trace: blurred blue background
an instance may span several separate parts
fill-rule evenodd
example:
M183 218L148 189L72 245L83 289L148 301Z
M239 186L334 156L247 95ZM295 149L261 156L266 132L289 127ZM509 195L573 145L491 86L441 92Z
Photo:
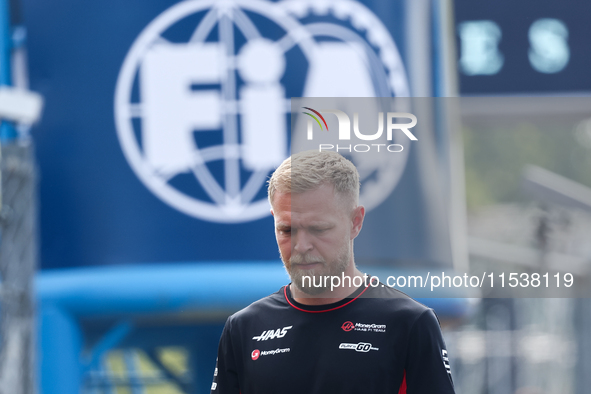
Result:
M356 261L368 272L386 276L407 269L467 272L497 268L523 272L534 269L568 269L584 282L591 259L589 206L585 196L590 185L591 151L589 53L591 4L581 0L470 1L466 0L269 1L259 0L208 1L124 0L93 3L69 1L0 0L0 85L38 93L43 99L43 111L37 122L25 121L0 108L3 155L3 224L0 260L4 288L23 295L22 302L3 297L0 375L11 393L76 393L209 393L219 335L227 316L290 281L280 262L266 195L266 178L290 152L290 97L424 97L415 103L422 123L417 126L421 144L413 145L397 170L391 172L375 163L362 163L362 202L370 208L355 250ZM586 372L591 366L591 306L587 299L429 299L416 294L441 317L458 393L585 393L590 383ZM527 195L534 181L523 173L528 164L541 167L578 184L575 208L569 190L549 187ZM11 156L31 170L19 181L11 181ZM22 336L7 334L10 325L26 324ZM366 185L374 185L378 197L363 201ZM11 342L21 351L9 353Z

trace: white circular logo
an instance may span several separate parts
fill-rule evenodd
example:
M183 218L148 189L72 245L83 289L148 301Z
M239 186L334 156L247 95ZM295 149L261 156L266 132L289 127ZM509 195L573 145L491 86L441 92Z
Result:
M289 130L290 96L344 96L330 81L335 76L334 57L326 54L348 54L352 47L364 66L348 91L357 96L361 93L368 97L409 96L406 75L396 47L389 33L377 17L361 4L351 1L285 1L276 3L259 0L189 0L177 4L162 13L146 27L135 41L125 59L118 78L115 96L115 118L118 137L127 160L138 177L159 198L176 209L194 217L214 222L229 223L252 221L269 215L269 205L266 196L266 181L270 173L289 155ZM391 169L376 168L380 174L371 176L378 181L382 178L385 186L382 201L392 192L405 165L397 167L398 176L392 176ZM334 18L334 23L309 21L315 14ZM350 21L351 26L345 26L339 21Z

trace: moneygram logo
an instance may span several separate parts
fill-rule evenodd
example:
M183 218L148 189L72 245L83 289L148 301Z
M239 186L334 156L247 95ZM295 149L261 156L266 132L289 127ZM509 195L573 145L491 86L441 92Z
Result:
M348 332L353 330L357 331L372 332L386 332L386 324L377 324L353 323L350 321L345 321L341 327L344 331Z
M257 349L253 350L251 354L251 357L253 361L257 360L259 357L264 356L274 355L288 353L290 352L290 348L277 348L277 349L261 351Z
M395 132L402 132L406 137L412 141L418 141L417 137L410 131L417 123L417 117L411 113L401 112L382 112L378 112L377 117L378 122L377 131L369 133L363 132L360 128L359 112L353 113L353 134L358 140L365 141L375 141L381 139L384 133L384 128L386 131L386 140L389 142L393 141ZM301 107L314 113L306 112L302 112L310 117L307 121L306 128L306 132L307 140L314 140L314 121L323 130L328 131L328 125L322 113L335 115L338 122L338 141L351 141L352 138L350 117L343 111L335 109L325 109L318 111L309 107ZM368 144L329 144L323 143L318 145L319 151L326 150L332 150L364 153L372 151L377 152L390 152L395 153L403 151L404 147L400 144L391 143L391 144L378 143ZM395 119L401 119L411 120L401 123Z

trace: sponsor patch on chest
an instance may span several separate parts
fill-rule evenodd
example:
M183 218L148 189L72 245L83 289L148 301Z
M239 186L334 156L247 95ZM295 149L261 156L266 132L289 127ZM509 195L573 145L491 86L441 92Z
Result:
M342 329L347 332L353 331L370 332L386 332L386 324L364 323L354 323L350 321L345 321L341 326Z
M264 341L273 339L278 338L282 338L286 335L288 330L292 328L294 326L289 326L281 328L268 330L263 331L260 335L256 336L255 336L251 339L258 341Z
M361 342L360 342L355 344L353 343L342 343L339 345L339 349L350 350L354 350L358 352L368 353L371 349L372 350L378 351L380 349L376 347L373 347L371 343Z

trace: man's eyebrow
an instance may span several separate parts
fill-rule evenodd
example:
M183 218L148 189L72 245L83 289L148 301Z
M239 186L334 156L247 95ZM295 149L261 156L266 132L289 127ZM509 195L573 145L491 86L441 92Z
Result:
M277 229L287 229L291 228L291 225L286 223L277 223L276 226Z
M313 222L309 224L309 227L314 228L329 228L333 226L334 226L334 224L329 222Z

